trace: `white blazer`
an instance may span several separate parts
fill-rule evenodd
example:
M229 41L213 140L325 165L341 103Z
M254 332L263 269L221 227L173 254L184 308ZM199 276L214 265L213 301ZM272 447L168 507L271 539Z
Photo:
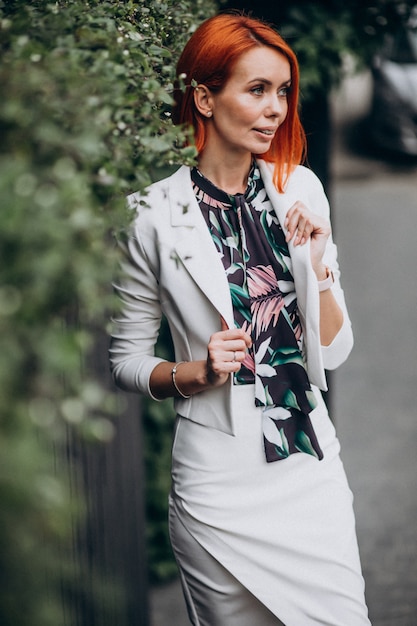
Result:
M124 389L151 395L149 381L152 370L162 359L153 355L163 314L168 319L177 361L206 360L208 342L212 334L220 330L222 315L229 327L234 328L233 310L228 282L223 266L193 192L189 167L182 166L171 176L150 186L147 196L132 195L128 197L129 206L136 211L130 235L122 245L124 252L121 276L116 287L122 301L121 314L114 319L110 352L111 369L116 383ZM293 264L293 273L304 337L306 366L310 382L323 390L327 390L325 369L334 369L344 362L353 347L353 336L339 277L336 246L329 237L323 261L334 273L335 280L332 290L344 316L343 325L330 346L320 346L319 317L319 296L317 280L310 261L310 243L296 247L290 242L289 249ZM272 166L259 159L258 163L267 193L285 233L284 219L288 210L297 199L301 201L311 210L329 220L329 205L320 182L312 171L299 165L291 175L284 193L278 193L272 181ZM193 395L190 399L175 398L175 409L182 416L229 434L234 434L234 417L231 404L231 376L229 384Z

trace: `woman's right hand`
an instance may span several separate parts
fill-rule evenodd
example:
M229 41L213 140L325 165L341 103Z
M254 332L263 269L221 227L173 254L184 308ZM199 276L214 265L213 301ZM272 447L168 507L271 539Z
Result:
M206 364L207 372L207 380L209 384L216 387L224 384L227 380L230 374L238 371L245 358L248 349L253 344L250 335L242 329L233 328L229 329L224 319L221 316L221 330L212 335L208 344L207 360Z
M230 374L239 370L246 355L247 349L251 347L252 342L249 334L242 329L229 329L225 321L221 317L221 330L212 335L208 344L206 360L181 362L176 374L176 389L173 384L172 373L174 362L163 361L156 366L151 373L149 385L153 395L160 399L179 395L188 396L222 385L227 381Z

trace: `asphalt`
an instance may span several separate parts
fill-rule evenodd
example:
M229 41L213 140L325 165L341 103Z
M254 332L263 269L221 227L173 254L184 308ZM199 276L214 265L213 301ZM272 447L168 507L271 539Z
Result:
M331 377L331 403L333 416L342 448L342 457L353 493L359 543L370 617L373 626L417 626L417 406L415 396L417 380L417 161L409 163L362 151L360 139L361 120L369 102L369 78L365 75L346 82L334 98L333 109L335 131L332 155L332 175L331 198L335 238L338 245L343 284L355 334L355 346L349 359ZM167 585L150 589L151 626L189 626L178 579Z

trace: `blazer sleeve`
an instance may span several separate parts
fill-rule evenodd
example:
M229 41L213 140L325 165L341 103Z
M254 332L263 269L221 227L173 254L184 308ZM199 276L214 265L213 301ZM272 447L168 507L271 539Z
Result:
M331 234L328 240L323 260L324 264L328 266L333 273L334 277L334 283L331 288L334 296L343 313L343 323L341 328L331 344L327 346L321 346L324 369L333 370L343 363L348 357L352 349L354 342L351 321L347 309L344 292L342 288L340 278L341 274L338 259L338 253L336 245ZM310 170L309 173L313 179L312 191L309 200L311 209L331 222L329 202L319 179Z
M145 228L138 228L138 217L130 232L123 241L119 241L121 252L120 271L114 286L121 305L117 313L113 317L109 355L111 371L116 384L124 390L142 393L153 397L149 385L150 375L155 366L163 360L154 354L162 317L158 285L154 259L149 259L144 241L151 242L153 235ZM148 246L148 251L152 250L152 246Z

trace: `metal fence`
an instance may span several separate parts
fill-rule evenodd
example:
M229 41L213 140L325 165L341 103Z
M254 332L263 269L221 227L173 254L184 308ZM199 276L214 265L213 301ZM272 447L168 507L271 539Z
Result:
M75 575L75 588L63 590L65 597L70 596L70 602L65 603L65 626L149 626L146 554L144 489L145 485L142 448L141 411L139 396L117 392L119 410L114 419L115 435L111 442L104 444L92 444L69 435L67 445L67 462L75 501L80 494L85 502L85 514L81 521L74 522L72 545ZM109 372L108 361L108 339L102 336L97 343L92 365L99 376L115 391Z

